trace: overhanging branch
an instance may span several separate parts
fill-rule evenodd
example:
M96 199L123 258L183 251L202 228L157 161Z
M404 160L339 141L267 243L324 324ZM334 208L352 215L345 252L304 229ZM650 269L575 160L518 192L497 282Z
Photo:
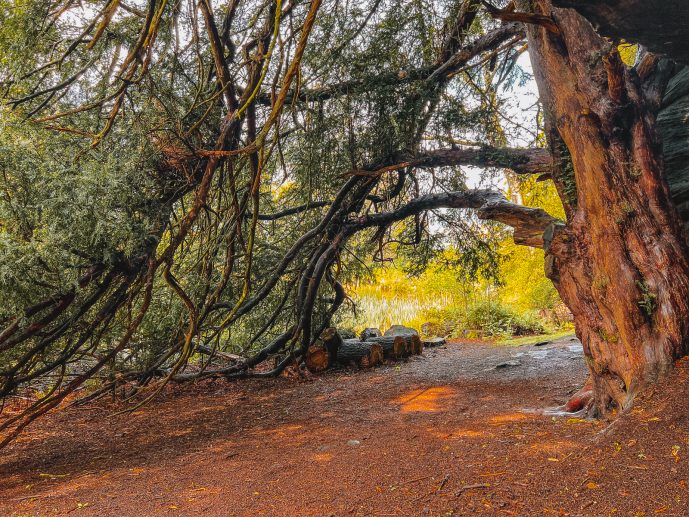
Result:
M470 190L468 191L457 191L420 196L394 211L366 215L355 219L350 222L346 231L350 235L366 228L375 227L385 227L414 215L430 210L442 208L463 209L475 209L479 218L486 220L495 220L514 228L514 239L517 244L543 248L544 244L543 234L549 225L559 221L539 208L531 208L516 204L507 200L501 192L490 190Z
M538 148L505 148L486 146L481 148L465 149L441 149L408 153L400 152L372 163L360 170L349 172L353 175L368 175L373 176L409 167L428 168L459 166L492 167L509 169L518 174L536 174L549 176L552 171L552 156L547 150ZM259 214L257 219L268 221L276 220L310 210L331 205L331 201L312 201L298 206L267 214ZM374 196L368 196L375 203L381 202L385 199ZM251 214L247 213L245 217L250 218ZM466 208L479 208L475 206Z
M510 169L519 174L547 174L552 172L552 157L547 150L538 148L506 148L487 146L481 148L467 149L443 149L420 152L411 159L410 164L417 167L467 166L484 167L493 167Z

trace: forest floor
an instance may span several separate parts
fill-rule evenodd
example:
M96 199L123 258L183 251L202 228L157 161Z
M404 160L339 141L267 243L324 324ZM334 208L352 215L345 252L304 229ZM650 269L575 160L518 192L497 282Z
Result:
M451 343L399 364L361 371L342 371L307 378L293 377L232 383L212 381L170 389L135 413L112 416L123 402L104 401L88 407L61 410L38 421L11 446L0 453L0 515L238 515L322 516L501 515L689 515L689 363L679 364L671 389L659 390L613 424L544 413L543 409L561 404L584 382L586 374L579 343L569 337L541 346L498 347L484 344Z

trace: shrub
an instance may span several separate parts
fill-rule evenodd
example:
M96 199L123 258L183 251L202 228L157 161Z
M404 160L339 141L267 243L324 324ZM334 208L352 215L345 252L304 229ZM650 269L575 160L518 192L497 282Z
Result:
M516 315L511 309L495 301L490 300L478 302L468 308L463 325L465 330L475 330L488 337L497 336L502 336L511 334L511 324Z
M517 313L510 307L493 300L486 300L475 303L469 307L463 320L459 326L455 328L454 334L473 335L474 333L478 337L506 337L516 335L527 335L544 333L546 329L540 319L532 311L521 314Z

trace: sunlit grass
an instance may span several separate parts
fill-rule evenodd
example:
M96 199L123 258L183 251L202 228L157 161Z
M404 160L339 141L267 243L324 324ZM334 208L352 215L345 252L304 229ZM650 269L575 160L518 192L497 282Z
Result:
M573 328L569 328L557 332L539 335L516 337L494 341L494 344L502 346L517 346L532 345L536 343L547 341L552 341L561 338L575 335Z
M457 257L452 249L445 250L442 260L431 261L426 270L417 276L407 274L401 264L392 264L374 271L372 277L353 281L345 287L356 307L356 311L340 311L336 325L358 333L365 328L374 327L384 332L392 325L404 325L431 336L498 339L502 342L512 334L543 335L561 330L562 314L555 309L561 303L551 282L543 275L543 256L537 251L525 250L507 241L500 247L506 258L501 264L503 284L498 284L492 279L468 276L452 263Z

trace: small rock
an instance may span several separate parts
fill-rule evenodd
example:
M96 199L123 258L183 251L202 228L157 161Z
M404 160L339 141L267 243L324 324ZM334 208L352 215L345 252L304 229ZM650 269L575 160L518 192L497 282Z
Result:
M349 440L347 443L348 446L359 446L361 442L358 440Z
M370 338L375 337L380 337L381 335L380 329L376 328L365 328L360 335L360 339L361 341L365 341Z
M414 329L400 325L392 325L383 335L387 337L393 336L391 337L402 336L409 336L418 335L418 332Z
M494 368L495 369L501 369L510 367L514 367L521 366L521 362L517 360L511 360L513 361L508 361L501 363L497 364Z

